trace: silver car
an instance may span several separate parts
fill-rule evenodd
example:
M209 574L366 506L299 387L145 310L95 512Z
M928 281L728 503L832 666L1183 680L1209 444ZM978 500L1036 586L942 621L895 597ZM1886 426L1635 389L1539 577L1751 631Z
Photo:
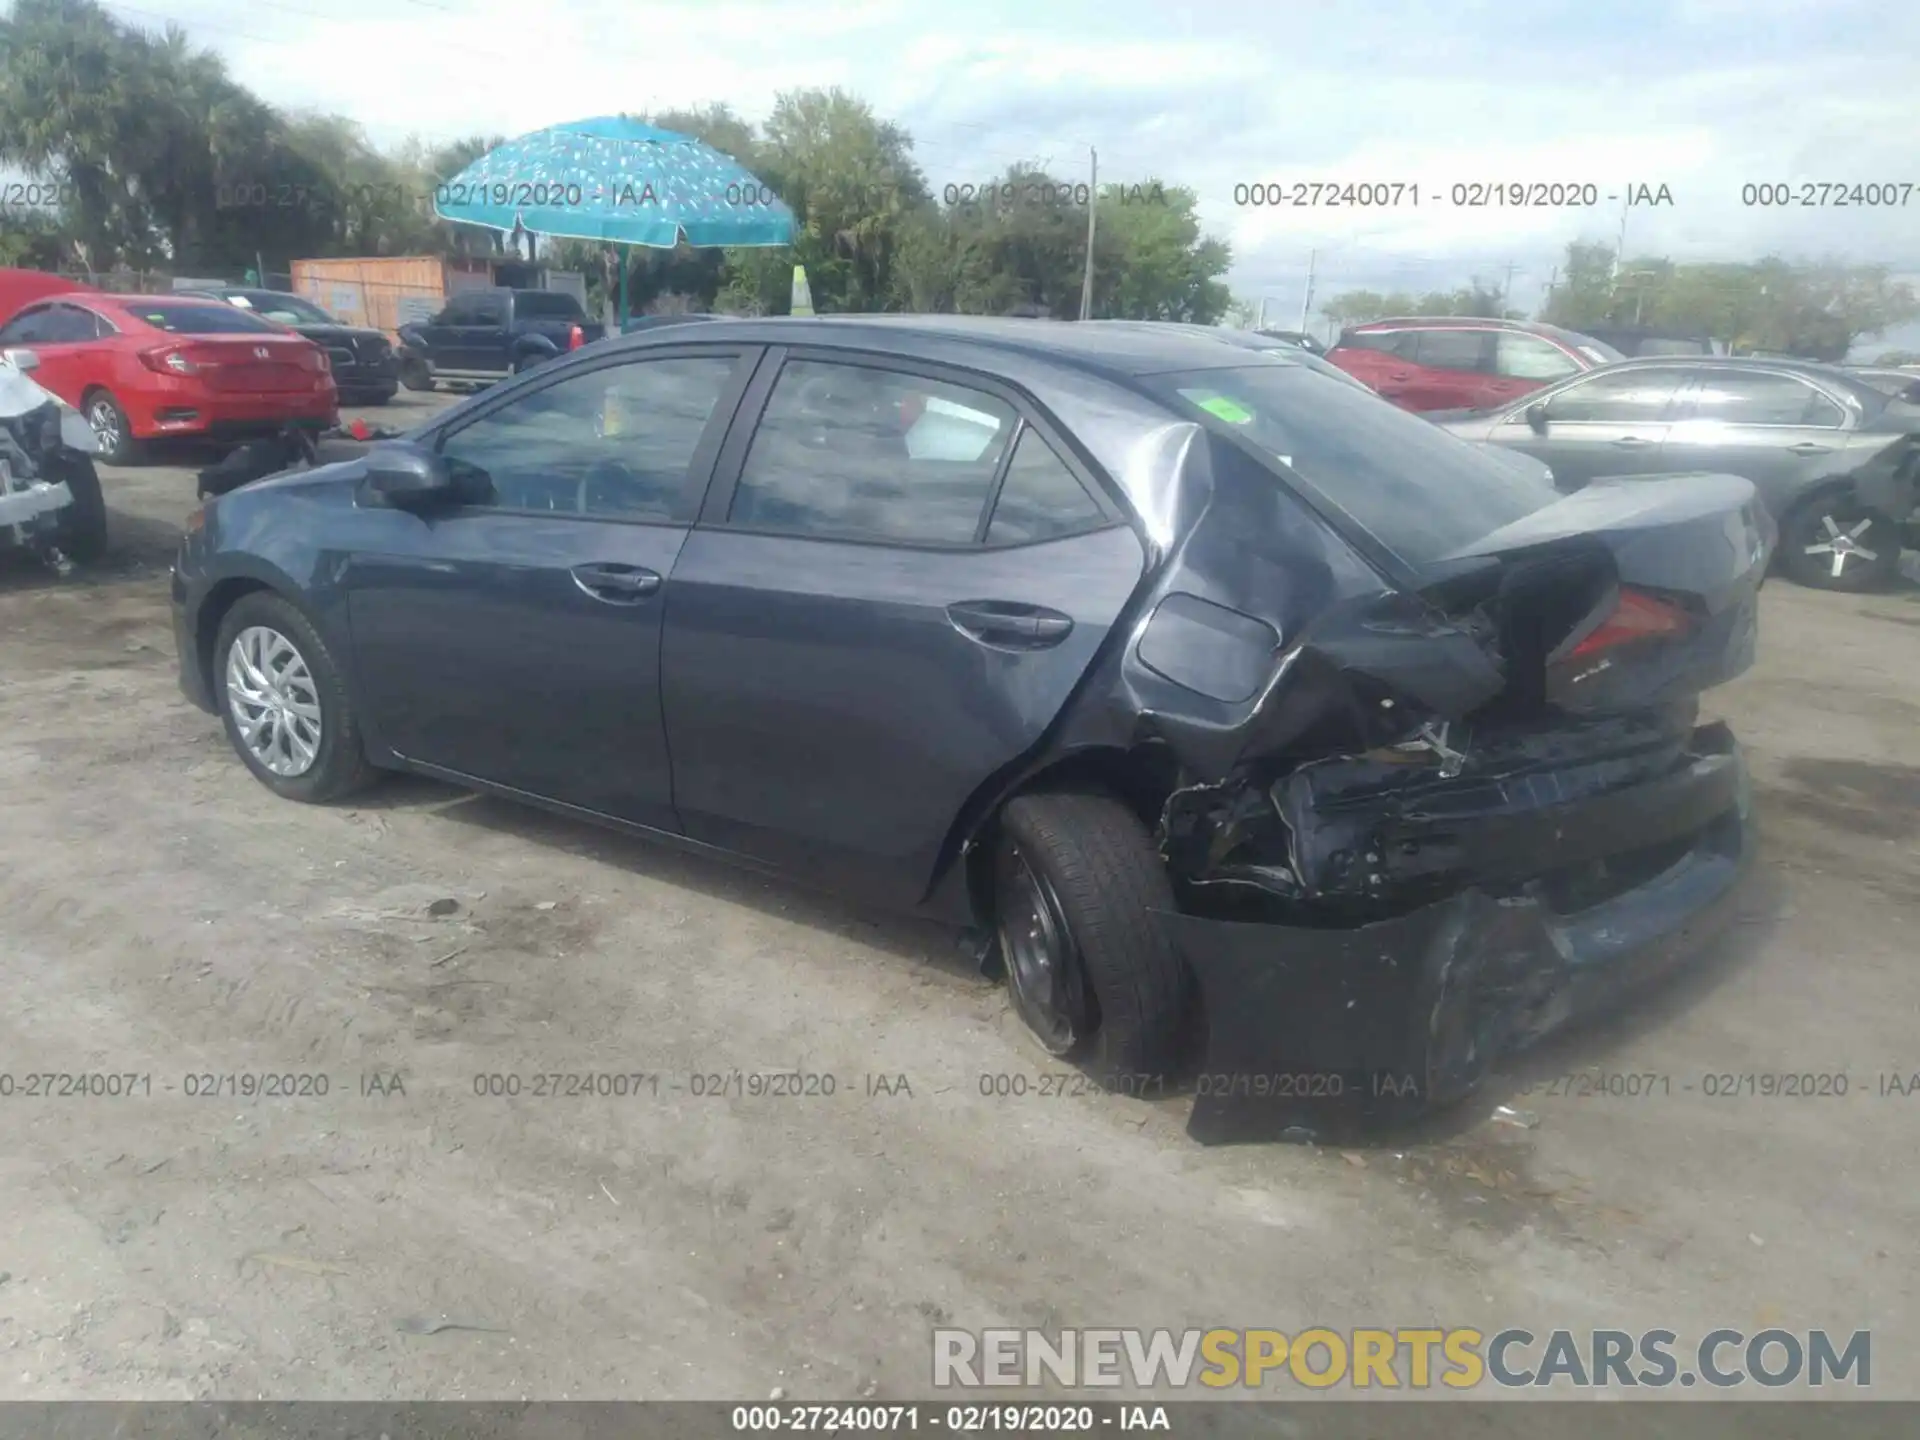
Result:
M1549 465L1561 490L1574 490L1602 477L1638 477L1702 471L1733 473L1751 481L1780 526L1779 563L1791 579L1814 587L1855 591L1883 586L1897 574L1903 544L1913 543L1917 491L1920 487L1920 406L1889 396L1846 370L1817 363L1717 357L1650 357L1616 363L1560 382L1494 410L1434 412L1427 417L1456 435L1525 453Z

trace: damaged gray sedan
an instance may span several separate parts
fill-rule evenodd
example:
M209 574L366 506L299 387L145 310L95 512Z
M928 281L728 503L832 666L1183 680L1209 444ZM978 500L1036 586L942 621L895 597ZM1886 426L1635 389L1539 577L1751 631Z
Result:
M332 800L393 769L439 776L964 927L1042 1047L1122 1090L1151 1092L1198 1069L1191 1132L1206 1140L1286 1130L1312 1134L1416 1112L1467 1093L1495 1061L1685 956L1725 910L1750 846L1745 767L1725 726L1698 724L1698 695L1749 666L1774 528L1747 480L1712 473L1589 487L1572 496L1296 360L1174 332L924 317L849 317L674 328L610 342L492 389L356 459L253 483L210 502L191 525L173 575L181 682L263 784L289 799Z

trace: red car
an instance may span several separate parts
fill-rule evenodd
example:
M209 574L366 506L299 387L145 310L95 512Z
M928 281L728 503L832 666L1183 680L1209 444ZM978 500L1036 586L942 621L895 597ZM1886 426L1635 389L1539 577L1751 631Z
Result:
M1414 318L1382 319L1346 329L1325 358L1403 408L1417 412L1494 407L1573 374L1623 359L1622 353L1592 337L1542 323L1473 318Z
M0 348L30 348L40 359L35 381L83 412L95 432L102 459L123 464L135 458L143 442L172 436L234 441L276 433L290 425L319 432L338 424L338 394L324 350L288 329L219 301L157 296L74 293L30 303L0 327Z

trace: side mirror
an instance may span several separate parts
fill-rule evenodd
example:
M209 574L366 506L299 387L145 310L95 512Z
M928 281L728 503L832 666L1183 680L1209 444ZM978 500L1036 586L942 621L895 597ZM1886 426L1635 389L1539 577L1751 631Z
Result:
M1547 432L1549 415L1548 406L1543 402L1535 402L1525 409L1525 418L1531 429L1537 433L1543 434Z
M37 369L40 365L40 358L35 351L25 348L9 348L0 353L16 370L23 373Z
M456 487L444 462L437 454L410 443L383 443L369 453L365 485L368 492L394 508L413 509L447 501L455 495Z

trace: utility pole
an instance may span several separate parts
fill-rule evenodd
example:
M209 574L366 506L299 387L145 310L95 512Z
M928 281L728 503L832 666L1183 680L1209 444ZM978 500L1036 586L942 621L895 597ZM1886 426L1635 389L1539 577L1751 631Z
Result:
M1609 284L1610 297L1616 287L1624 251L1624 244L1631 199L1629 195L1623 202L1622 213L1610 269Z
M1267 299L1263 296L1258 303L1255 330L1264 330L1267 305Z
M1315 273L1317 250L1310 250L1308 267L1299 330L1303 333L1308 333L1309 320L1315 285Z
M1091 319L1091 306L1098 195L1097 182L1097 150L1090 146L1090 188L1085 266L1079 318L1083 321Z
M1543 291L1542 308L1544 310L1551 305L1555 288L1557 284L1558 267L1555 266Z
M1511 294L1512 278L1518 266L1513 262L1509 262L1506 267L1501 296L1501 307L1504 311L1507 307L1507 301Z

